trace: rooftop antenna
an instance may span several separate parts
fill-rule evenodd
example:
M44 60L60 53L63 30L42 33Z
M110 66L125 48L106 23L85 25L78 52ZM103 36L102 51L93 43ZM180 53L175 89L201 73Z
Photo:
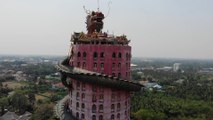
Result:
M112 1L109 1L108 4L108 10L107 14L105 18L108 17L108 16L110 12L110 4L112 4Z
M83 7L86 14L90 14L91 12L91 11L86 9L84 5Z
M100 5L99 0L97 0L97 4L98 6L97 11L99 12Z

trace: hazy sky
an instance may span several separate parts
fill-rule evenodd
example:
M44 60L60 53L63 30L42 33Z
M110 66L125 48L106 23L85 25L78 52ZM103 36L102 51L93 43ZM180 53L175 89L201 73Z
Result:
M108 16L104 21L105 22L103 31L107 31L116 35L126 34L131 41L132 51L134 57L164 57L191 58L213 58L213 0L111 0L112 2L110 12ZM97 0L0 0L0 54L10 54L27 55L31 54L36 55L67 55L69 49L71 33L82 31L86 31L85 22L86 13L84 11L83 6L90 10L97 10ZM109 0L99 0L100 4L100 10L106 15L108 11L108 4Z

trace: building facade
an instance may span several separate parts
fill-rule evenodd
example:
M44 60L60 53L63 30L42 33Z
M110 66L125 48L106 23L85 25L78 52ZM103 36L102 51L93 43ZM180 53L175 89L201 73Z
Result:
M130 80L131 48L132 47L128 45L129 41L125 35L119 36L110 35L102 32L104 15L100 11L88 13L87 18L87 27L88 33L75 33L72 35L71 42L72 44L69 57L64 61L57 66L62 75L62 83L69 89L69 93L66 105L68 110L70 114L78 120L130 120L130 91L139 91L141 87L138 83Z

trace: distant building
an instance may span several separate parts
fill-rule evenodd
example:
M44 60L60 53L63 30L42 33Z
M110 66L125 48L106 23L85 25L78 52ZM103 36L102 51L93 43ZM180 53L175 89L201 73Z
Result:
M179 70L180 70L180 65L182 64L178 63L174 63L173 66L173 71L176 72Z
M10 111L6 112L2 117L1 115L0 120L30 120L32 113L26 111L23 115L18 116L15 112L11 112Z

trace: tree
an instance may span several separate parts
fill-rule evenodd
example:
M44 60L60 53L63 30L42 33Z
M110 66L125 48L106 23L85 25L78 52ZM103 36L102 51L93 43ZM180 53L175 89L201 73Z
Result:
M21 114L24 113L27 108L28 108L29 104L28 98L21 92L20 91L16 91L11 97L10 99L10 103L12 106L14 110L19 110L17 111Z
M35 112L32 117L32 120L47 120L52 118L53 116L54 111L53 113L53 106L55 105L51 104L43 104L39 106L38 106L37 110Z
M4 98L0 98L0 103L1 111L1 115L3 115L4 114L5 106L8 106L9 102L8 104L8 100L7 97L2 97Z

